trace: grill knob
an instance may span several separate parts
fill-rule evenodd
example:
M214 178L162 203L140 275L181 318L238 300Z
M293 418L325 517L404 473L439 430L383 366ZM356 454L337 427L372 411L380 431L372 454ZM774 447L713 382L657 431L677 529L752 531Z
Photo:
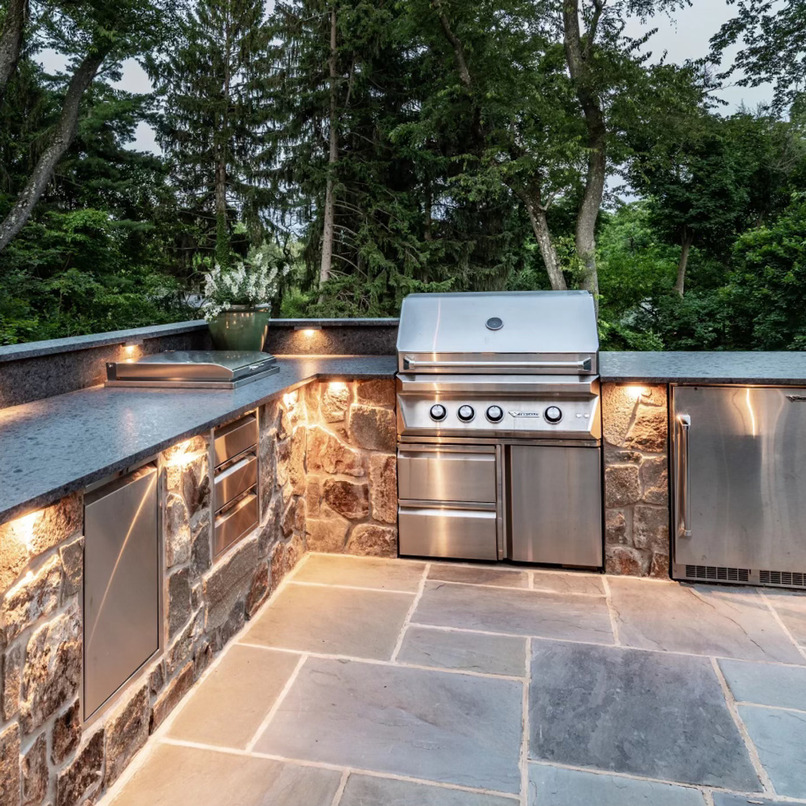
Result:
M486 412L487 419L491 422L496 423L500 422L503 418L504 413L501 407L494 405L489 407Z
M556 406L550 406L544 411L544 416L547 422L555 424L561 421L562 417L562 412L560 408Z
M445 419L447 413L446 408L440 404L436 404L431 407L430 412L431 418L435 421L441 421Z
M473 419L475 415L475 411L471 406L467 405L461 405L458 410L458 416L461 421L465 422L469 422Z

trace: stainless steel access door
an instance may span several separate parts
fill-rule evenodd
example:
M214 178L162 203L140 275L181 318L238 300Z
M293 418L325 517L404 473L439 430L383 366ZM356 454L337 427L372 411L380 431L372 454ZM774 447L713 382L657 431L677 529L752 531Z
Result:
M90 718L160 647L160 546L157 511L157 468L149 466L86 495L85 500L84 648L84 719Z
M806 388L676 386L673 390L673 470L675 482L675 565L698 565L737 569L806 572Z
M534 445L530 446L512 446L508 448L508 558L515 561L575 566L601 567L603 554L602 523L601 449L597 447Z

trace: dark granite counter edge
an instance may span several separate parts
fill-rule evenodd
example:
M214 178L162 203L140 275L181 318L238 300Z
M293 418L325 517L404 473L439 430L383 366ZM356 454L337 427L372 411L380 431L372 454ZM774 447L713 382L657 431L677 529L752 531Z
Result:
M146 340L202 330L208 326L205 320L195 320L169 324L94 334L10 345L0 346L0 363L62 353L66 353L92 349L98 347L129 342L141 342ZM361 318L343 319L322 318L318 319L271 319L271 326L284 329L367 327L397 327L399 320L395 318Z
M119 344L129 342L141 342L145 340L186 333L206 328L207 324L204 320L185 322L80 336L10 345L0 347L0 363L5 362L61 353L75 352L113 344Z
M373 370L318 371L277 389L254 401L226 410L219 415L169 437L129 455L124 459L99 467L91 472L80 475L44 493L19 501L13 505L0 510L0 525L33 509L45 507L74 492L78 491L99 480L138 465L155 457L162 451L169 447L235 418L285 394L300 388L314 381L392 379L397 371L395 366L387 372Z
M806 386L806 378L794 378L768 377L759 376L750 378L743 376L736 377L732 376L675 376L671 377L663 375L654 376L647 374L637 375L627 373L616 375L601 375L599 380L603 383L662 384L695 385L703 386L716 385L765 386L786 386L799 387Z

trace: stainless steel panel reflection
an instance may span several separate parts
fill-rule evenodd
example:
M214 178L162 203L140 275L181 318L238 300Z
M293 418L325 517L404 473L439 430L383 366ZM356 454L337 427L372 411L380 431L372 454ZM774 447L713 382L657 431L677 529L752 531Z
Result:
M602 564L601 456L599 448L544 446L511 446L509 450L509 499L508 504L509 558L517 561L576 566L598 567Z
M257 444L258 438L258 431L257 418L253 413L226 426L216 429L214 433L214 462L217 467Z
M496 511L483 511L433 508L410 508L402 504L399 508L399 543L401 555L484 560L497 560L496 523Z
M480 448L473 451L442 449L424 446L420 448L402 447L398 454L398 472L399 498L404 499L418 499L435 501L470 502L496 502L496 464L494 447Z
M255 454L249 453L245 457L216 475L214 479L215 493L215 508L219 510L251 487L257 483L257 474L258 460Z
M159 612L160 593L159 578L159 542L157 512L157 469L150 466L87 495L85 501L84 616L84 718L88 718L158 650L160 645Z
M218 515L215 520L215 545L214 552L216 556L255 528L258 522L258 498L254 493L250 493L227 510Z
M683 444L680 429L673 429L673 452L678 516L681 492L689 514L688 524L675 523L675 563L680 564L780 571L806 571L806 394L806 388L722 387L675 387L673 391L673 423L682 415L689 417L688 455L680 455ZM687 462L689 483L687 491L680 486ZM683 526L690 531L690 538L677 532Z

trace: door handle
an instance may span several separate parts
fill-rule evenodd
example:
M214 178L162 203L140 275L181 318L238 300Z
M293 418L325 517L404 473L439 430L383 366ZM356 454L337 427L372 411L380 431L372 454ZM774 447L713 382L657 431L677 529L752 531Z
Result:
M679 414L676 419L680 428L681 438L677 451L678 457L677 479L678 485L678 518L677 531L679 537L692 537L691 520L690 489L690 467L689 456L691 417L687 414Z

